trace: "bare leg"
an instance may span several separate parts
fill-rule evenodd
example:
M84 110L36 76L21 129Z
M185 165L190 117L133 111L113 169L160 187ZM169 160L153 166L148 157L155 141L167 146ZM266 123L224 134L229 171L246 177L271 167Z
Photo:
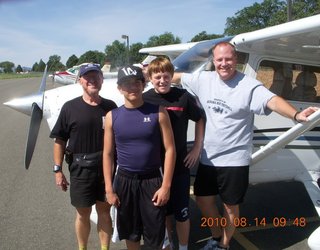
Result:
M239 217L239 205L230 205L224 204L224 217L226 218L227 222L227 226L223 228L223 232L221 242L220 240L220 245L223 247L229 247L229 243L235 231L235 228L234 223L235 219Z
M76 216L75 225L75 229L79 247L87 247L88 240L90 232L91 227L90 222L90 216L92 208L91 207L87 207L85 208L76 208L77 213Z
M106 202L97 201L96 204L96 209L98 217L97 227L98 235L99 233L100 242L101 246L106 246L109 250L110 245L110 241L112 234L112 223L110 215L110 205Z
M196 196L196 201L201 211L203 217L207 218L205 219L212 218L220 218L221 216L216 205L216 200L215 196ZM220 222L219 225L214 225L211 227L210 228L212 235L212 237L217 238L221 237L222 233L220 225Z
M187 246L188 244L189 239L190 225L190 221L189 219L183 222L176 221L176 229L178 237L179 243L182 246Z
M166 215L166 231L170 244L166 245L165 247L163 246L162 250L172 250L171 245L172 239L173 241L172 237L173 229L173 224L172 219L173 221L173 217L172 215L168 215L167 217ZM166 241L164 244L167 243Z

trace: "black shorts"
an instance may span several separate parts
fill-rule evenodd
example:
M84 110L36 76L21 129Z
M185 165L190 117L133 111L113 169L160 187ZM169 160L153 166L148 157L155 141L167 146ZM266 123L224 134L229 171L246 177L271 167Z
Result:
M143 235L144 243L154 249L161 249L165 234L165 223L166 211L165 206L154 206L152 199L155 192L161 187L162 181L160 170L157 170L147 174L139 175L118 168L118 169L114 182L114 189L120 200L120 205L117 209L117 227L120 240L124 239L136 242L141 241L141 235Z
M170 199L168 203L167 204L167 215L171 215L174 214L176 220L180 222L182 222L186 221L189 217L189 209L190 187L190 177L189 173L182 173L184 174L175 175L173 176L171 189L170 192Z
M102 166L81 166L75 161L69 166L70 176L70 190L71 204L75 207L90 207L96 203L96 201L100 201L105 202L105 185L103 176L102 171Z
M249 179L249 166L229 167L221 167L209 166L199 163L199 165L196 177L194 184L194 194L197 196L205 196L220 195L221 199L225 204L230 205L236 205L242 203L248 187Z

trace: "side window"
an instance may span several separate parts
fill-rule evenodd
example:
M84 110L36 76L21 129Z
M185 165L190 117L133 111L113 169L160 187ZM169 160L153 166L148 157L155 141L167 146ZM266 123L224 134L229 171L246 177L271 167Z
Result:
M237 51L237 70L241 72L244 72L245 66L248 60L249 56L249 54L242 52Z
M257 79L263 83L269 90L278 95L286 99L295 101L312 102L320 102L320 68L311 66L276 62L270 61L263 61L260 65L257 74Z

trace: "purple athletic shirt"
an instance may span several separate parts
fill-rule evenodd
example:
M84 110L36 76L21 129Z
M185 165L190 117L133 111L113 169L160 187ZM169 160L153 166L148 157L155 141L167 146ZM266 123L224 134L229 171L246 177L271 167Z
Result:
M144 103L141 107L133 109L129 109L123 106L116 109L112 110L112 123L115 139L117 158L117 163L120 168L131 172L140 173L145 173L158 168L161 166L161 136L159 124L159 106L147 103Z

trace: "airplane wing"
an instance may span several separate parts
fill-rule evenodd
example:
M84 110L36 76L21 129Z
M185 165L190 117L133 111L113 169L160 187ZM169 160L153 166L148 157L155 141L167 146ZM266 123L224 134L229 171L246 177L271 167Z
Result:
M163 55L168 56L171 61L173 60L182 53L186 51L198 43L199 42L192 42L188 43L174 44L169 45L159 46L155 47L143 48L139 50L139 53L145 54L156 55Z
M312 63L319 65L320 39L320 15L316 15L311 17L293 21L281 24L275 27L271 27L251 32L240 34L234 37L231 42L236 46L237 50L244 52L256 53L262 55L273 57L294 58L297 63L301 63L305 62Z

